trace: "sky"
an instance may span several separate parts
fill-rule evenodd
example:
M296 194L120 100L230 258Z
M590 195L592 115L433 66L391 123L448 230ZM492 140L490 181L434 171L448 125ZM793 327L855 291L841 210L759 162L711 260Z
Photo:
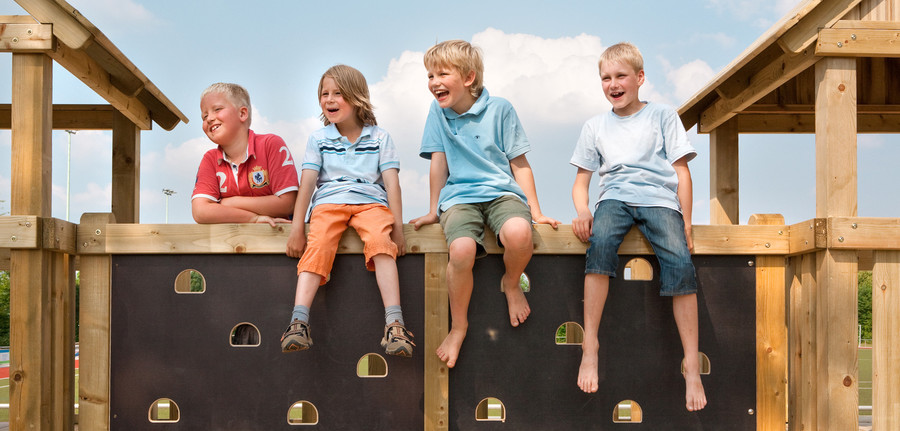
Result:
M428 161L417 156L430 100L422 56L438 40L465 39L482 48L485 59L485 85L492 95L508 99L517 111L533 148L527 155L535 175L538 195L544 214L569 224L575 215L570 193L576 170L568 162L584 121L611 108L602 93L596 63L603 49L622 40L635 43L644 55L646 80L640 91L641 99L679 107L797 4L800 0L688 0L676 2L546 1L541 0L426 2L408 0L317 2L302 0L270 0L255 2L190 0L68 0L124 53L190 119L167 132L157 125L141 134L141 223L192 223L190 199L197 167L204 152L213 147L200 128L199 95L213 82L233 82L243 85L251 95L253 131L277 134L284 138L295 158L302 159L308 135L322 126L316 91L321 74L334 63L354 66L366 76L379 125L391 134L400 154L404 222L428 211ZM780 213L789 225L815 217L814 135L740 135L740 222L745 224L752 213ZM84 212L111 212L111 132L82 130L70 136L62 130L53 132L52 187L52 217L67 219L67 145L71 137L69 220L77 223ZM858 143L859 217L899 217L900 200L886 195L900 179L895 161L900 159L899 135L860 135ZM688 135L699 154L690 164L694 187L693 224L709 224L709 138L692 128ZM57 64L53 72L53 103L107 103ZM10 212L10 132L0 130L0 216ZM0 52L0 103L10 103L11 55ZM0 15L27 14L13 0L0 0ZM167 204L163 189L175 190ZM590 194L596 199L596 176Z

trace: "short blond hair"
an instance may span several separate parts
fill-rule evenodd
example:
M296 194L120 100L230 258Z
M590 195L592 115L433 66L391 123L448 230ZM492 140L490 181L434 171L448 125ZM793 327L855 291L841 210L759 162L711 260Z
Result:
M248 116L246 124L249 127L251 123L251 118L252 116L250 98L248 91L243 87L237 84L231 83L223 83L219 82L211 85L204 90L201 95L201 100L209 94L222 94L237 108L246 107Z
M640 51L634 44L627 42L621 42L607 48L601 55L598 62L598 69L601 68L604 62L619 62L632 66L636 73L643 70L643 59Z
M324 79L328 77L332 78L340 91L343 99L356 109L357 117L363 125L377 125L376 119L373 106L370 100L369 91L366 79L362 73L353 67L340 64L331 67L321 76L318 88L317 99L321 97ZM326 126L332 123L325 117L324 112L320 114L320 118Z
M465 80L473 70L475 73L475 78L469 89L472 96L476 98L480 97L483 87L483 73L484 69L482 57L481 49L472 45L468 42L461 40L450 40L436 44L427 51L424 57L424 63L426 68L430 70L436 67L452 67L456 69Z

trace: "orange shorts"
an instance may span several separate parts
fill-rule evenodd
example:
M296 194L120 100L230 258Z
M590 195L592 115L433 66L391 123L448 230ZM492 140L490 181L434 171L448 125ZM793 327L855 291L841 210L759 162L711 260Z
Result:
M355 229L364 243L364 253L367 270L374 271L373 255L386 254L396 259L398 248L390 236L393 229L394 217L389 208L380 204L319 204L312 211L306 249L297 266L298 273L309 272L320 275L322 279L321 284L325 284L327 276L331 271L341 236L348 226Z

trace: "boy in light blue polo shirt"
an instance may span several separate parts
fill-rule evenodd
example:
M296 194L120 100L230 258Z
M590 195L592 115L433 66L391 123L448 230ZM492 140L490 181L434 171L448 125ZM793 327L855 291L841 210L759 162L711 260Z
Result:
M482 84L483 66L480 51L466 41L454 40L440 43L428 50L423 59L429 76L428 88L435 98L426 121L420 156L430 160L430 205L428 214L411 221L416 229L424 225L440 222L449 248L447 279L452 322L450 331L435 353L451 368L455 365L468 328L467 311L473 288L472 270L475 258L486 254L483 245L485 223L498 237L499 243L504 246L505 273L500 282L507 299L510 324L515 327L525 322L531 310L519 284L520 277L532 255L532 221L558 227L558 221L544 216L541 212L536 193L533 173L525 155L530 146L513 107L504 99L490 96Z
M609 278L615 276L618 265L618 249L626 233L636 224L650 243L660 263L660 295L673 297L673 312L683 348L687 411L703 410L707 402L699 371L697 282L690 252L693 247L691 232L692 184L688 163L696 154L674 109L661 104L642 102L637 93L644 80L643 60L638 49L628 42L610 46L600 57L599 66L603 92L612 105L612 111L592 118L584 125L570 163L578 168L572 194L578 216L572 223L574 232L579 239L590 244L586 254L584 289L584 330L583 353L577 384L586 394L598 391L598 329L609 289ZM590 179L596 170L600 177L599 201L592 216L589 206Z

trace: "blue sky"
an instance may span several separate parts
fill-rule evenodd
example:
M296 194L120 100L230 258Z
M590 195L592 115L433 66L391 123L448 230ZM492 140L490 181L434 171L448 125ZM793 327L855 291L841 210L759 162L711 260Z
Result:
M679 106L800 1L696 0L673 2L547 1L365 2L361 1L319 2L290 0L252 2L189 0L68 0L93 23L191 119L168 132L158 127L142 133L141 223L162 223L166 218L163 187L177 191L169 200L169 223L192 223L189 202L197 166L203 153L212 146L199 127L199 93L212 82L237 82L250 90L255 132L280 134L296 157L302 158L308 133L320 127L316 90L319 77L329 67L340 62L360 69L368 79L379 124L391 133L400 152L405 221L427 212L427 161L418 158L417 151L430 99L421 55L437 41L458 38L472 41L485 51L485 83L491 94L509 99L516 108L533 146L528 158L534 169L543 213L569 224L574 216L570 193L576 170L567 163L584 120L610 109L600 90L595 61L604 48L624 39L636 43L644 53L647 82L640 91L643 99ZM745 223L752 213L782 213L790 224L815 217L814 136L742 135L741 140L740 222ZM70 220L77 222L83 212L110 212L110 132L82 131L72 137ZM898 135L861 135L859 139L859 215L877 217L900 216L900 200L885 195L900 178L894 164L900 155ZM690 164L694 182L694 224L709 223L708 135L688 134L700 154ZM66 132L54 131L52 216L66 218ZM105 103L64 69L54 67L54 103ZM0 54L0 103L10 103L10 54ZM9 212L10 163L0 162L0 214ZM0 15L26 14L13 0L0 0ZM9 131L0 131L0 161L10 159Z

